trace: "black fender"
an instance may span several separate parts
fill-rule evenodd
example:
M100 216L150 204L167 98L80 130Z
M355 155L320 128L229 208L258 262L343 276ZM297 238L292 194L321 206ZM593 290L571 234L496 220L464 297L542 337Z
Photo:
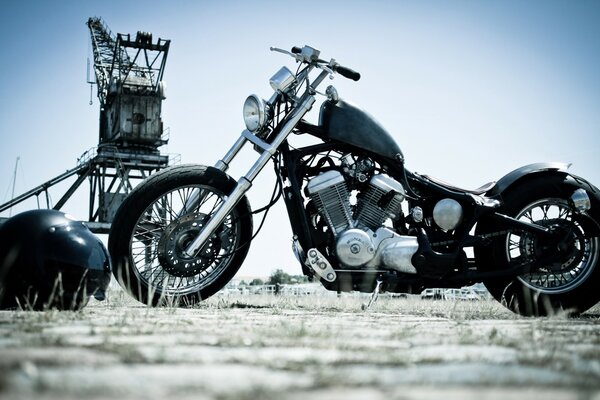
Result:
M570 180L588 191L592 201L592 213L598 213L597 209L600 205L600 190L588 181L578 176L567 171L571 164L556 162L548 162L544 163L536 163L527 165L514 170L501 178L485 195L487 197L500 197L510 188L517 183L541 174L548 173L560 173ZM588 224L588 226L596 235L600 235L600 222L591 216L586 211L579 220L579 224Z
M567 171L571 164L556 162L545 162L543 163L537 163L526 165L516 169L502 177L485 195L488 197L495 197L501 195L508 188L524 178L533 175L546 172L553 172L560 171L568 174Z

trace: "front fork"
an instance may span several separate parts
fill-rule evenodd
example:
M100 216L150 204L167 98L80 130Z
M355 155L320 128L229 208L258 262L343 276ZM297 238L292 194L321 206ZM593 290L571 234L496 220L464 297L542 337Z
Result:
M229 165L247 142L249 141L260 149L261 154L249 171L237 181L237 185L232 192L209 219L197 237L185 248L185 252L189 257L194 257L208 239L216 230L252 185L252 183L281 145L304 116L311 108L315 101L315 96L307 94L301 98L297 108L270 144L265 142L247 130L243 131L241 135L224 157L216 163L215 167L224 172L228 169ZM198 189L186 204L185 209L189 210L194 208L193 205L200 203L203 196L202 191Z

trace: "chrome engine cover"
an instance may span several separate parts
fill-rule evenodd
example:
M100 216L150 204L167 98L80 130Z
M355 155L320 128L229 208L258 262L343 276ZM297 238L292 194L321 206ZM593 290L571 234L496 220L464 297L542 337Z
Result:
M417 270L412 263L412 256L418 251L419 245L416 237L410 236L400 236L394 240L392 240L381 250L381 258L384 265L389 268L405 273L412 274L416 274Z
M419 247L417 238L412 236L402 236L387 228L381 227L374 234L371 230L364 231L360 229L350 229L340 234L338 238L336 247L337 255L341 263L348 267L355 268L363 267L370 268L383 268L390 269L409 274L416 274L417 270L412 263L412 257L417 251Z
M375 246L373 242L372 237L369 233L360 229L348 229L339 235L336 244L336 253L340 261L345 265L352 267L357 267L367 263L375 256Z

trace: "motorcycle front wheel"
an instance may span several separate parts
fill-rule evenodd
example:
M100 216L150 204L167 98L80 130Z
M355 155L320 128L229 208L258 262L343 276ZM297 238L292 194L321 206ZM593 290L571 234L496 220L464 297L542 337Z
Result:
M528 232L512 230L502 235L494 235L491 244L474 249L477 263L482 270L501 270L521 265L532 266L529 272L510 279L492 279L484 282L492 296L513 311L525 316L544 316L558 313L577 314L585 311L600 301L600 265L600 239L598 222L600 218L600 200L597 189L587 191L591 202L591 208L582 213L575 209L571 197L576 189L586 189L582 184L565 175L543 175L526 181L503 194L504 205L502 212L519 220L543 226L553 231L553 236L547 237ZM478 228L478 233L501 232L504 228L497 222L483 221Z
M245 195L195 256L189 255L184 251L206 223L236 186L236 182L222 171L211 167L195 165L180 165L167 168L153 175L133 190L122 203L113 220L109 237L108 246L113 264L113 273L120 285L137 300L150 306L170 305L189 306L204 300L224 287L235 276L247 254L252 234L252 219L250 206Z

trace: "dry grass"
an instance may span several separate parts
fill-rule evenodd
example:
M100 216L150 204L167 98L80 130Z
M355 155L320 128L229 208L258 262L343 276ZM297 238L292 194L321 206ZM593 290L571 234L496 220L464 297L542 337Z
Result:
M548 399L558 392L565 398L590 398L600 390L600 310L598 306L578 318L525 318L515 315L494 301L429 301L418 297L392 298L383 295L366 311L362 307L370 297L362 295L292 297L247 295L215 296L192 308L150 308L137 302L118 289L113 289L105 302L93 301L82 311L0 311L0 398L153 398L247 399L356 398L393 399L420 398L427 393L436 398L479 398L481 387L494 398L537 398L542 390Z
M365 306L369 301L371 295L355 293L344 294L337 297L333 295L329 296L243 295L232 295L214 296L195 306L200 309L209 308L241 308L268 309L276 313L283 310L312 310L318 312L375 313L380 312L394 314L427 317L437 317L461 320L494 319L523 319L492 299L474 301L456 300L423 300L418 296L401 297L382 295L365 311ZM598 304L577 318L592 319L600 319L600 304ZM551 318L567 318L560 314Z

